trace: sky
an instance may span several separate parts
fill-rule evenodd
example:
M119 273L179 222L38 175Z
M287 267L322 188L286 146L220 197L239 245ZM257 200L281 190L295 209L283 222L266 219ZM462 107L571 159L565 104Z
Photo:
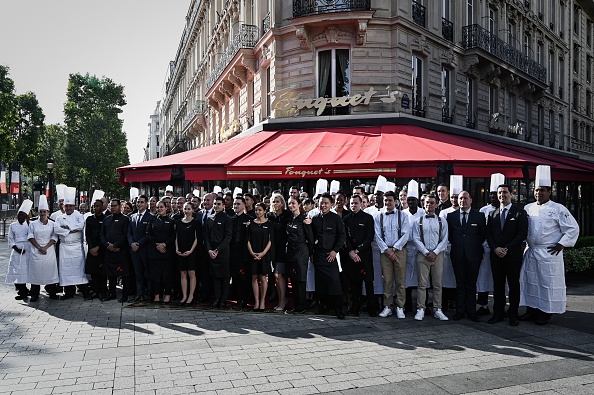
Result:
M0 64L10 67L9 76L15 83L16 94L21 94L30 91L36 94L45 115L45 124L63 123L64 117L63 112L69 74L76 73L108 77L118 84L123 85L127 103L119 117L124 120L123 128L127 136L130 163L142 162L148 135L148 123L157 103L162 97L169 61L174 60L183 31L190 0L0 0Z

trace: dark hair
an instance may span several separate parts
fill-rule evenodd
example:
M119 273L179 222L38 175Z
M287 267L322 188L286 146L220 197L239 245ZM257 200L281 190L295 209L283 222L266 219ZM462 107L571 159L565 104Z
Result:
M266 204L262 202L261 202L254 204L254 210L258 207L262 208L262 209L265 213L267 210Z
M117 198L113 198L109 201L113 201L117 202L118 206L119 205L121 204L121 200Z
M425 201L428 199L434 199L436 203L438 200L436 196L437 195L431 194L426 194L428 195L424 195Z
M397 197L395 192L393 191L388 191L384 193L384 197L390 197L390 196L394 198L396 201L397 199Z
M324 198L328 198L332 204L333 204L335 200L334 201L334 197L329 193L328 192L324 193L320 196L320 200Z
M214 199L214 201L220 201L224 203L224 198L222 196L218 196L218 194Z
M243 202L244 205L246 205L246 201L243 196L239 195L238 194L235 198L235 200L239 200Z
M300 189L296 186L291 186L289 190L295 189L298 190Z
M255 199L253 194L248 192L244 193L243 195L244 199L246 197L252 198L251 199L255 201L257 200Z
M134 209L134 208L131 202L127 201L123 203L127 206L128 206L128 207L132 212Z
M226 196L228 196L233 198L233 196L232 192L227 192L223 195Z
M362 202L362 197L358 194L353 194L351 197L351 199L359 199L361 204Z
M146 195L139 195L137 198L137 202L139 199L143 199L148 202L149 200Z
M442 184L439 184L437 189L442 186L449 190L449 186L444 183L440 183Z
M344 196L342 197L346 199L346 194L344 192L340 191L336 193L336 198L340 195Z
M552 191L552 187L548 186L538 186L540 187L535 187L535 189L538 188L544 188L549 192L550 192Z
M314 204L314 202L311 198L307 198L302 201L302 205Z
M498 185L497 189L502 188L507 188L507 190L511 192L511 189L509 185L505 184L502 184Z

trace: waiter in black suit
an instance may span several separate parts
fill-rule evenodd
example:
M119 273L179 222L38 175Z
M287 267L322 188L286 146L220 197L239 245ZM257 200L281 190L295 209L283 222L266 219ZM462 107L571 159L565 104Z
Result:
M149 295L153 295L151 289L151 282L149 281L148 252L146 236L147 232L147 227L153 216L147 209L148 205L148 199L146 195L139 195L136 204L138 212L130 216L130 223L127 236L130 247L130 252L135 275L136 285L136 298L132 301L137 302L143 300L149 300Z
M210 260L209 261L210 274L213 282L215 298L212 308L219 309L225 307L229 289L229 283L231 275L230 266L230 244L233 234L233 226L231 218L224 212L224 198L217 196L214 201L214 205L215 213L208 217L205 229L205 246Z
M528 220L526 212L511 204L512 196L508 185L499 185L497 191L500 207L489 214L487 225L487 241L491 250L490 255L492 272L494 284L494 313L488 322L493 323L503 321L505 304L505 285L507 280L509 291L509 300L510 306L508 310L509 322L512 326L518 325L518 310L520 299L520 273L523 256L522 242L526 239L528 230Z
M451 246L450 254L457 283L457 310L453 320L461 320L466 314L472 321L479 322L476 312L476 284L483 253L482 245L486 238L486 222L483 214L476 210L471 209L472 199L467 191L463 191L458 195L459 209L447 215L449 239Z
M194 216L199 222L199 229L198 231L202 236L197 247L197 253L196 255L198 260L197 265L198 270L197 274L197 278L200 283L200 292L195 299L207 304L212 295L213 289L212 278L210 275L209 258L205 244L206 228L207 219L215 212L213 207L216 194L212 193L208 193L203 198L203 209L195 212ZM198 294L198 286L196 292Z

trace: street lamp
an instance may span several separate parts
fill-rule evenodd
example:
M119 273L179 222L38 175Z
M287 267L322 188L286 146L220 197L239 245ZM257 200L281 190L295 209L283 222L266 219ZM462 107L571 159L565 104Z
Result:
M55 166L55 162L52 156L50 155L46 161L48 172L49 195L49 208L50 214L53 209L53 181L54 183L53 174L53 170Z
M79 172L76 176L77 187L76 194L76 207L78 208L80 204L80 189L81 175Z

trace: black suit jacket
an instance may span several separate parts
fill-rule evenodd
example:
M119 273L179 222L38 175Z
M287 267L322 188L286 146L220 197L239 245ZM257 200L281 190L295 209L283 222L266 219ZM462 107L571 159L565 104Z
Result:
M450 256L453 261L461 261L465 259L472 262L481 262L484 250L482 245L486 238L486 223L484 215L477 210L471 209L468 215L466 226L462 228L461 221L461 211L459 209L447 215L448 230L449 240L451 244L451 249Z
M513 204L506 216L503 229L501 229L500 218L501 207L489 213L487 225L487 239L492 255L497 247L507 248L508 252L504 259L515 260L521 263L523 254L522 243L527 238L528 224L528 218L526 212Z
M147 209L140 220L137 225L137 219L138 213L134 214L130 217L130 221L128 229L128 244L132 244L134 242L139 242L140 247L144 247L146 244L147 227L153 216Z

